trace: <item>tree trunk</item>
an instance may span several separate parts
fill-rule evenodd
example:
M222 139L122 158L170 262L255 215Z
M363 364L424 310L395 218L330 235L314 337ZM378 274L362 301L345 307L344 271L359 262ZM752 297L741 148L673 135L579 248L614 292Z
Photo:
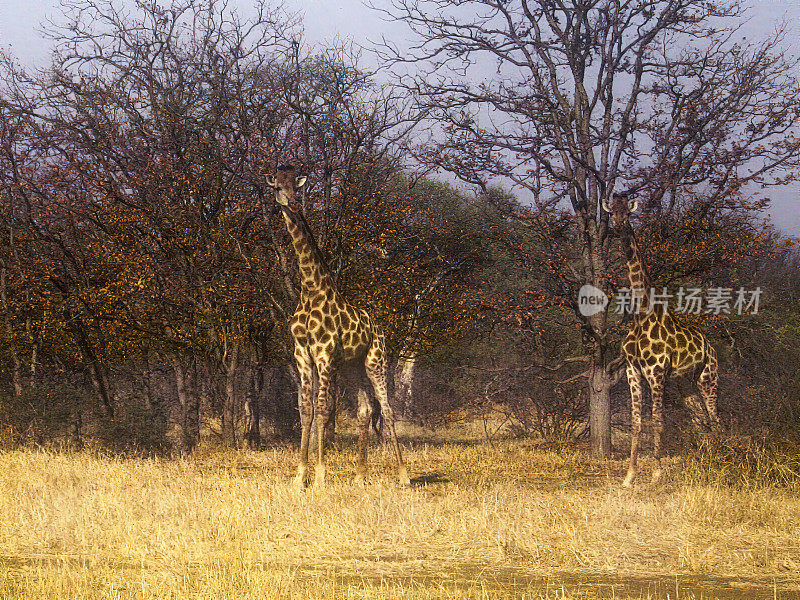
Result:
M12 342L10 345L12 360L12 381L15 397L21 396L23 392L21 369L21 363L14 343Z
M80 410L76 410L73 415L69 427L68 444L74 450L80 450L83 448L82 429L82 416Z
M415 350L405 357L402 353L398 361L395 372L395 397L398 410L401 411L405 418L411 418L415 412L415 408L413 404L413 385L416 369L415 369L418 357Z
M244 437L249 449L256 450L261 448L260 416L260 397L263 384L263 373L259 366L251 367L250 383L245 401L244 409L245 413L245 430Z
M204 365L202 357L195 355L193 364L192 375L187 379L188 393L188 406L186 414L187 445L194 449L201 441L200 423L203 409L209 410L212 402L210 389L207 374L209 370L207 364Z
M223 409L223 440L225 444L231 447L236 447L236 430L235 426L236 406L236 391L235 387L236 374L238 366L239 340L232 340L231 343L230 355L227 361L223 361L223 368L225 372L225 391Z
M179 404L178 413L176 420L177 436L181 449L185 451L191 451L196 444L196 439L193 431L190 431L189 423L190 419L191 401L187 389L186 374L180 357L176 356L173 359L173 366L176 384L176 391Z
M192 451L200 442L200 420L201 400L200 391L198 388L197 376L195 372L194 377L190 376L184 381L187 389L186 404L184 412L184 447L186 451Z
M31 389L35 389L37 385L36 380L38 356L38 343L37 336L34 332L31 318L29 314L26 318L26 332L30 348L29 379L28 384Z
M96 358L90 359L89 370L90 379L92 386L100 400L107 418L112 419L114 418L113 402L112 402L106 378L99 361Z
M244 438L248 447L252 450L256 450L260 448L261 437L260 432L260 417L259 404L252 388L248 392L245 401L244 409L245 417L245 427Z
M31 355L29 375L30 375L29 383L30 389L34 389L38 386L36 380L37 374L38 350L38 343L32 341Z
M12 360L12 382L15 396L18 397L22 395L23 391L21 362L15 340L14 333L10 318L10 310L7 293L7 274L4 262L0 269L0 297L3 303L4 323L9 342L9 348Z
M610 458L612 449L611 436L611 409L610 398L611 378L607 368L608 340L607 313L603 310L587 318L587 341L590 346L587 353L591 356L591 365L588 378L590 447L591 453L595 458L606 459ZM607 240L605 235L606 227L604 222L597 223L595 212L597 204L597 190L593 184L589 188L590 205L595 208L580 216L584 224L584 256L586 281L599 289L604 288L605 270L605 256Z
M271 401L269 405L272 412L272 424L276 437L281 440L291 440L296 433L299 420L297 394L298 386L296 369L293 364L285 367L275 367L271 368L270 387L270 395Z
M611 441L611 411L610 398L611 378L605 367L599 359L592 366L589 377L589 411L590 445L591 454L596 458L606 459L611 457L612 446Z
M155 416L155 406L157 403L154 398L153 389L152 372L149 355L145 350L144 355L145 372L142 378L144 382L145 393L143 396L145 407L147 413L151 419Z
M71 328L73 334L77 345L89 367L89 375L92 386L101 402L106 417L113 420L114 416L113 404L107 380L100 360L92 348L84 330L80 318L73 318L73 324Z

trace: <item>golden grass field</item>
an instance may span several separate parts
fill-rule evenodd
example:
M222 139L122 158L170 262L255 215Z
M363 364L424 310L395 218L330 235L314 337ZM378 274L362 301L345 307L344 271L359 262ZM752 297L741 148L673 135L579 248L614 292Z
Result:
M0 598L138 599L403 598L426 600L437 598L800 598L800 495L796 490L757 486L749 490L686 483L680 459L671 461L669 480L652 489L647 483L647 463L637 488L628 492L619 486L625 463L593 464L575 449L548 450L529 442L502 441L493 448L485 444L405 442L413 486L403 490L396 485L389 451L372 447L369 485L352 486L356 456L353 443L329 454L329 485L324 489L290 490L296 455L291 448L251 451L203 451L182 459L125 458L87 451L72 454L18 449L0 454Z

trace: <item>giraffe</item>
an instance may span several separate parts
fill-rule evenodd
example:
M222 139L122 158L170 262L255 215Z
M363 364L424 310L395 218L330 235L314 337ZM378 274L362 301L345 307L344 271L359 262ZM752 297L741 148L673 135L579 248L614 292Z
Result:
M370 317L367 312L348 303L337 290L303 214L298 192L306 182L306 177L297 176L292 166L280 166L274 175L267 176L267 184L274 189L275 199L281 211L297 257L301 286L299 303L289 323L294 343L294 356L300 378L299 403L301 426L300 462L292 484L298 489L305 486L308 467L308 453L312 421L317 420L317 463L315 469L315 486L325 486L324 441L324 428L330 414L329 388L333 372L344 365L349 365L358 373L361 384L358 395L359 457L356 474L356 484L364 484L367 472L367 451L372 405L366 391L365 375L373 388L380 406L380 413L394 450L400 484L408 487L410 481L397 439L392 410L387 395L385 340L382 330ZM317 372L317 399L313 398L313 369Z
M631 412L632 434L630 462L622 487L631 487L637 472L637 459L640 441L643 380L647 381L651 391L654 444L654 454L657 464L651 483L655 483L661 478L662 436L664 427L663 408L664 385L669 375L690 375L700 393L702 403L695 394L685 399L697 422L718 430L719 426L717 410L718 363L715 350L704 335L696 328L679 322L663 305L655 306L651 303L651 283L641 257L639 246L630 219L630 214L636 211L639 202L629 200L626 194L614 193L611 205L604 199L602 208L611 214L612 227L619 237L627 262L629 284L633 301L633 322L622 344L631 396Z

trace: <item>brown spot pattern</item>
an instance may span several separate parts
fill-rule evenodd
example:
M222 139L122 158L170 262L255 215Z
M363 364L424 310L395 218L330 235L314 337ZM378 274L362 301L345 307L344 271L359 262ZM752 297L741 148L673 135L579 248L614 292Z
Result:
M300 459L295 484L303 486L308 466L308 451L312 421L316 421L319 439L316 478L318 484L324 484L324 427L330 415L329 388L331 377L343 360L360 362L381 406L381 414L395 453L400 481L407 485L409 481L395 431L392 407L389 402L386 383L385 342L383 333L372 321L366 312L347 303L335 289L325 267L312 250L315 246L307 225L295 214L300 208L296 190L303 183L296 177L293 169L284 167L278 170L270 184L276 189L276 199L284 208L284 219L295 250L301 282L301 299L289 325L295 345L295 358L300 379L299 405L301 418ZM361 390L358 395L358 419L360 427L358 477L363 480L366 475L367 443L372 407L368 395ZM313 373L315 368L317 373L317 398L314 398Z
M720 427L717 411L718 365L715 351L701 332L695 328L683 324L665 310L648 312L650 287L629 217L631 205L624 196L615 196L611 208L614 229L620 234L622 246L626 254L630 289L643 288L642 312L634 316L634 321L622 345L622 350L626 360L626 373L631 393L631 421L632 433L630 462L624 485L630 485L635 476L641 432L643 381L647 381L651 391L653 420L654 454L659 463L663 451L662 438L664 425L663 406L663 395L668 372L678 375L690 372L696 373L695 381L703 404L691 397L686 402L698 421L700 411L708 428Z

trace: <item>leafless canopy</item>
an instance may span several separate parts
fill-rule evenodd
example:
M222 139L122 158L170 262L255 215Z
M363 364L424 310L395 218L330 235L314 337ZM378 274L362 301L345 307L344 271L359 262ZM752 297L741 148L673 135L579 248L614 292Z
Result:
M492 176L508 177L544 203L568 196L576 209L610 196L614 188L648 188L654 200L681 185L706 184L717 197L751 180L762 181L779 166L786 166L798 156L798 85L792 74L797 61L783 57L784 28L763 41L751 42L744 37L740 2L712 3L695 0L642 0L632 1L472 0L454 3L437 0L395 0L385 15L408 23L419 41L409 49L384 44L383 53L401 67L413 66L402 79L442 129L419 155L469 182L482 183Z
M778 183L796 165L800 150L800 87L793 74L798 62L783 55L784 28L763 41L751 42L743 37L744 8L740 1L660 0L392 0L390 8L378 8L390 19L406 22L416 37L409 49L383 42L381 53L404 75L400 78L432 122L430 142L417 150L419 160L485 189L489 181L500 176L528 192L540 214L567 199L574 215L577 247L557 249L575 258L562 277L575 292L584 283L606 288L610 255L608 214L599 208L616 190L635 190L649 210L670 210L687 195L704 204L706 210L761 206L759 200L748 201L742 193L747 183ZM604 312L588 317L579 314L573 297L571 302L585 334L592 448L597 455L609 456L611 443L609 390L615 378L615 351Z

